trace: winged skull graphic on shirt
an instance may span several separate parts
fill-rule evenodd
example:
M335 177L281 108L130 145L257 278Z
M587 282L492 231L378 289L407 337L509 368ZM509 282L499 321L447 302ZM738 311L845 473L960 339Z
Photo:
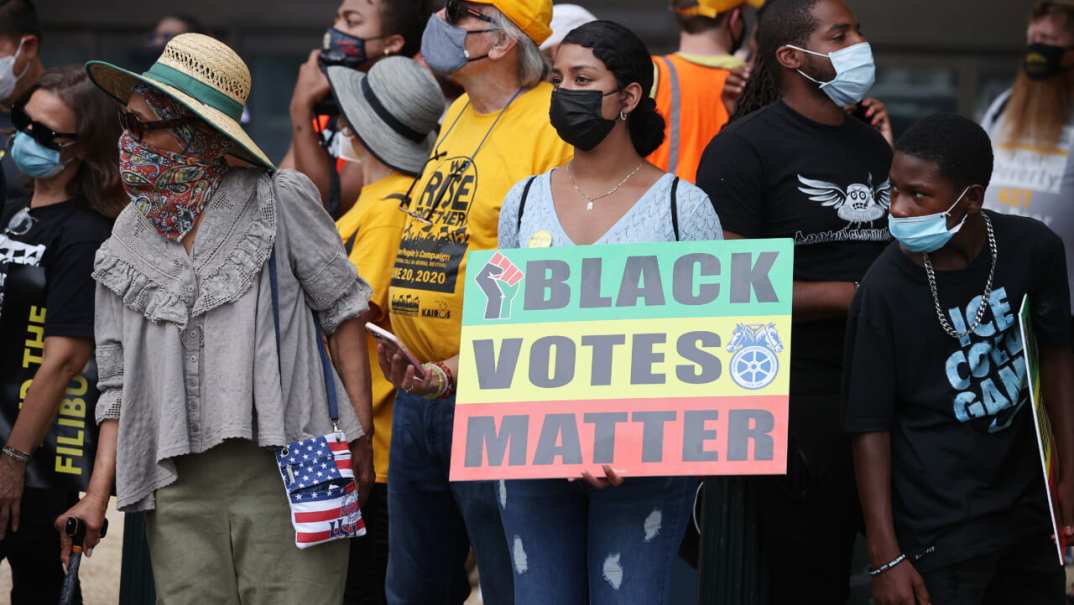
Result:
M808 196L810 200L835 209L839 218L851 224L867 223L883 218L890 207L890 195L891 189L890 180L886 180L876 187L873 186L873 178L870 173L865 184L856 183L848 186L845 190L837 184L819 180L811 179L798 175L800 184L799 191Z

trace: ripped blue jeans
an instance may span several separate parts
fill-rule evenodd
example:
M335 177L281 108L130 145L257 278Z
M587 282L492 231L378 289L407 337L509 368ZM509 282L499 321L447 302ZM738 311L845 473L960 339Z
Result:
M628 478L621 487L595 490L582 481L552 480L522 480L499 482L497 493L513 566L516 605L661 605L669 602L672 567L690 517L697 480L688 477Z

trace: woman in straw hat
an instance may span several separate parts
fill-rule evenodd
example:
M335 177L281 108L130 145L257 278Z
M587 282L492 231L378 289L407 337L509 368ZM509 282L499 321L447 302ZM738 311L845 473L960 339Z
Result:
M357 170L365 184L358 199L338 223L338 228L352 262L373 290L368 319L391 331L388 319L388 294L394 263L406 217L399 209L399 199L406 194L422 170L435 142L438 121L444 110L445 100L431 73L409 58L391 57L378 61L367 74L342 66L328 67L327 75L333 94L342 110L340 157L349 161ZM388 552L388 496L389 456L393 417L393 386L377 366L375 341L368 337L372 380L374 439L376 482L362 511L364 520L373 539L351 541L352 564L348 578L347 596L357 602L383 602ZM402 517L399 522L411 521Z
M119 510L144 512L158 597L160 603L340 603L348 560L347 543L339 540L301 551L295 547L287 498L270 448L333 431L317 340L327 332L336 368L326 367L339 403L338 427L349 441L362 496L372 478L369 372L361 319L371 291L347 260L333 224L323 210L315 187L305 176L289 171L272 172L272 164L238 124L251 85L248 67L229 47L203 34L184 34L171 39L157 63L141 76L97 60L86 64L91 80L126 107L121 111L120 174L131 201L96 257L96 336L101 396L96 411L101 433L95 473L114 474ZM108 497L106 490L92 491L56 522L76 514L88 522L87 548L96 544ZM231 168L229 156L251 163L253 168ZM275 262L279 287L273 287L268 264ZM112 484L95 477L93 486Z

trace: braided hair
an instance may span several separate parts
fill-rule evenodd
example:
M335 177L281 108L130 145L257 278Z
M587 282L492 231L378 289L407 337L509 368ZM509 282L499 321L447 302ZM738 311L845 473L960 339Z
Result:
M779 100L781 96L780 80L782 69L776 56L779 49L788 44L804 47L817 25L811 11L819 0L773 0L767 3L759 17L757 58L755 68L731 118L732 122L748 115Z
M655 100L648 94L653 85L654 69L651 56L643 41L631 30L615 22L599 20L581 26L571 31L563 40L562 45L572 44L591 49L594 55L613 74L620 89L636 82L641 86L644 96L628 118L627 124L631 140L638 154L643 157L650 155L664 142L665 121L656 109Z

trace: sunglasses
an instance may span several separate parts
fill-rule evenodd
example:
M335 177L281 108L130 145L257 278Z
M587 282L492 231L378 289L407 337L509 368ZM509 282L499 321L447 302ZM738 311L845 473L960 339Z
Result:
M29 232L37 221L37 219L31 215L29 207L24 207L14 214L5 229L6 234L14 236L22 236Z
M467 16L473 17L487 23L494 24L494 20L490 17L471 7L463 0L448 0L446 7L446 13L448 24L456 25Z
M24 106L19 105L14 107L11 112L12 125L19 131L24 133L43 146L58 152L77 141L78 137L77 133L66 133L58 132L39 122L32 120L26 112ZM70 142L62 143L56 139L68 139Z
M136 141L141 141L146 132L156 130L161 130L170 129L189 124L194 122L195 118L191 116L184 117L165 120L147 121L143 121L137 114L128 111L120 110L118 116L119 122L122 128L128 132Z

